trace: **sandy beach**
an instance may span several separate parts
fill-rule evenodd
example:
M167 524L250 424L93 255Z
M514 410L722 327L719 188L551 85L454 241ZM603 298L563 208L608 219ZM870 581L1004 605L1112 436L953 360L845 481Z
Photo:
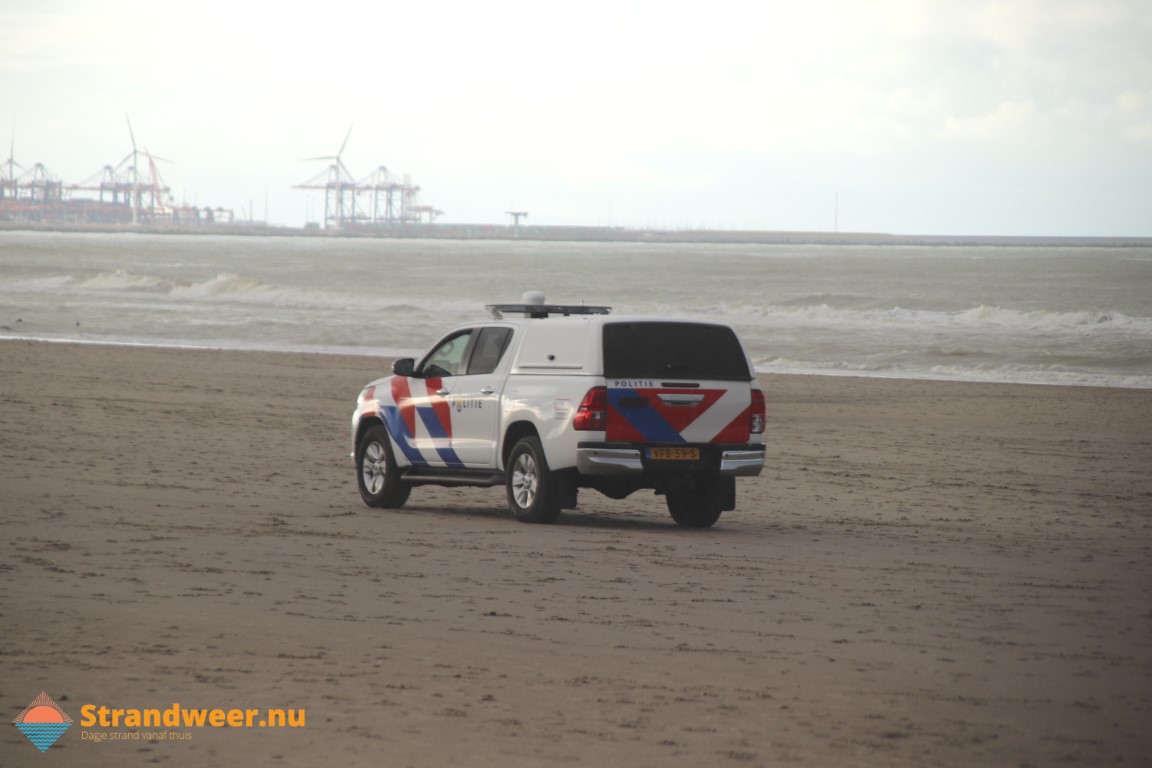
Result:
M766 377L769 470L738 485L738 507L708 531L680 530L651 493L616 502L583 490L579 508L549 527L519 524L506 512L502 489L417 489L403 511L370 510L360 502L349 457L348 420L361 385L387 371L389 361L371 358L0 341L0 500L5 544L0 554L0 693L9 723L43 690L76 722L44 756L13 726L0 731L3 766L214 765L353 766L955 766L1152 765L1152 391L799 376ZM165 709L176 703L186 708L305 710L305 727L190 727L160 740L153 728L82 726L84 708Z

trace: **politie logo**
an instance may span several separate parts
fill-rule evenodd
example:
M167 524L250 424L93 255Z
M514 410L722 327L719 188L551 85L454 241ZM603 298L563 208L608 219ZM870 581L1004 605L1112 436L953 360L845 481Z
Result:
M27 706L13 722L40 751L45 753L72 724L72 720L45 692L41 692L32 703Z

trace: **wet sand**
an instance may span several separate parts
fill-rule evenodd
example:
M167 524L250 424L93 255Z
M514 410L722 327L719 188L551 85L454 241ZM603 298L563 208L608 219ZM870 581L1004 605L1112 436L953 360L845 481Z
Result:
M738 507L705 532L679 529L651 493L616 501L582 490L579 508L550 526L523 526L505 511L502 489L417 489L403 511L376 511L361 505L348 455L348 420L360 385L388 370L387 361L354 357L0 342L0 501L5 545L0 556L0 697L11 721L43 689L77 722L42 756L15 727L0 731L0 765L208 765L968 766L1149 765L1152 745L1152 391L793 376L763 377L769 405L769 469L738 485ZM305 728L178 728L191 738L92 742L92 734L150 732L151 728L84 728L84 705L165 709L175 703L192 708L305 709Z

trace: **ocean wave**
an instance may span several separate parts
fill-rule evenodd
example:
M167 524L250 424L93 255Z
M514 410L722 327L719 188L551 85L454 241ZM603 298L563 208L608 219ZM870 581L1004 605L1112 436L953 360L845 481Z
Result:
M124 270L116 270L112 272L104 272L77 282L76 287L89 290L108 291L144 291L160 293L170 291L173 286L171 282L157 276L132 274Z
M206 298L219 297L232 297L261 300L299 302L301 298L299 291L283 288L254 279L227 273L222 273L213 278L185 285L176 285L171 288L170 294L176 297Z
M421 318L457 323L481 317L482 307L474 301L451 301L419 302L410 297L398 297L366 291L360 284L347 292L296 287L262 281L256 278L225 272L206 279L191 281L172 281L160 276L116 270L78 281L70 276L39 280L41 289L65 288L111 294L154 295L185 302L253 304L282 308L340 311L362 311L368 313L399 315L417 321Z
M44 277L20 279L0 283L0 291L16 293L34 293L54 291L67 286L75 282L75 278L70 275L54 275Z
M819 293L801 296L779 302L777 306L789 308L801 308L817 306L851 310L873 310L885 308L883 302L876 297L868 295L844 293Z
M918 372L919 378L936 378L948 380L978 381L1008 383L1034 383L1071 386L1089 386L1152 389L1152 375L1105 373L1007 365L1003 366L971 367L948 365L936 365L928 369L927 373Z
M757 373L776 374L801 374L887 378L1005 383L1152 389L1152 375L1096 372L1052 367L1021 365L973 365L941 364L925 366L905 366L892 364L836 361L809 361L777 357L754 361Z
M1152 334L1152 317L1137 317L1110 310L1025 310L982 304L957 310L876 306L880 300L867 294L839 293L814 293L763 305L724 303L692 305L640 303L618 307L621 313L683 315L713 319L744 327L837 328L886 328L895 326L979 328L1030 331L1061 329L1086 331L1124 330ZM483 317L481 302L458 299L427 304L416 297L402 297L372 292L362 282L345 290L332 286L320 289L267 282L254 277L224 272L200 280L176 280L157 275L117 269L82 278L66 274L16 280L0 284L4 293L36 293L68 290L165 296L184 301L236 302L311 308L402 313L406 316L434 315L455 323Z
M856 374L877 373L891 369L890 365L880 362L852 362L840 360L834 361L814 361L800 360L783 357L772 357L768 358L753 358L753 366L756 371L763 373L799 373L812 372L835 373L847 375Z
M279 303L300 301L307 297L307 293L262 282L258 280L228 273L221 273L212 278L193 282L180 282L153 275L132 273L124 270L116 270L112 272L104 272L74 283L76 289L106 292L140 292L161 294L175 298L204 299L227 297Z
M1063 327L1090 326L1106 324L1123 325L1137 325L1142 320L1147 324L1152 323L1152 319L1144 318L1132 318L1117 312L1084 311L1064 312L1036 311L1023 311L1007 309L995 306L982 305L956 314L957 321L978 324L985 324L1036 327Z
M757 306L731 306L717 305L680 308L680 314L717 318L744 325L767 325L849 327L906 325L931 326L997 327L1018 330L1120 328L1152 333L1152 318L1129 316L1115 311L1070 311L1019 310L985 305L955 311L908 309L896 306L888 309L863 309L832 306L827 304L809 305L776 304Z

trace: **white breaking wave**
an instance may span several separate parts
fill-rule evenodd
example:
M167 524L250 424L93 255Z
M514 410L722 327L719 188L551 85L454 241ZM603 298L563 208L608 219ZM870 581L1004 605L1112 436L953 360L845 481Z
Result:
M32 278L0 283L0 288L6 292L21 293L26 292L30 293L51 292L69 285L75 281L71 275L57 275L45 277Z
M70 275L11 283L2 287L15 291L55 291L60 289L109 293L152 294L189 302L259 304L306 309L359 309L367 311L407 313L457 311L462 315L475 314L475 302L439 302L433 307L422 307L409 302L367 292L347 293L289 287L231 273L220 273L213 277L196 281L174 281L158 276L117 270L103 273L79 281Z
M682 308L679 313L704 317L725 318L731 322L754 325L766 322L771 325L830 327L880 327L898 325L946 325L980 327L1004 327L1020 329L1087 328L1099 327L1124 328L1152 332L1152 318L1128 316L1118 312L1081 311L1069 312L1027 311L982 305L959 311L924 310L895 307L888 309L860 309L840 308L823 304L802 306L780 305L766 305L758 307L729 307L722 305Z
M122 270L117 270L113 272L105 272L84 280L69 283L80 289L103 291L136 291L167 292L172 288L172 284L161 278L149 275L135 275Z
M815 361L775 358L754 363L758 373L797 374L810 374L912 379L934 379L956 381L974 381L992 383L1025 383L1070 386L1114 387L1152 389L1152 375L1138 374L1125 375L1019 365L936 365L925 368L873 363L850 363L842 361Z
M1076 327L1105 325L1152 328L1152 318L1133 318L1117 312L1102 312L1086 311L1068 312L1022 311L982 305L956 314L955 318L958 322L1039 328L1046 327Z
M219 297L270 303L308 304L325 303L324 294L282 287L265 283L259 280L228 273L221 273L212 278L193 282L176 281L153 275L132 273L122 270L116 270L71 283L74 288L81 290L112 292L146 292L193 300Z
M234 274L220 274L213 278L188 285L175 285L170 291L171 296L195 298L230 297L277 302L302 303L306 294L297 295L298 292L267 284L255 279L242 277Z
M96 343L127 342L251 349L364 352L425 349L453 325L487 318L483 304L517 300L525 289L543 290L551 301L612 305L616 314L687 316L732 323L744 339L759 371L1152 387L1152 249L1066 250L1051 254L1039 249L846 249L834 246L713 248L692 246L280 238L65 236L50 233L0 234L0 334L16 338L67 338Z
M1115 311L1081 311L1061 312L1016 309L985 305L952 311L924 309L861 307L876 300L866 296L823 294L819 297L842 301L846 306L789 302L760 305L677 305L636 303L619 309L640 314L686 315L716 319L740 325L754 326L883 328L896 325L959 326L1022 329L1094 329L1122 328L1152 333L1152 317L1134 317ZM428 307L398 298L362 290L343 292L286 286L227 272L196 281L175 280L156 275L114 270L79 280L71 275L57 275L0 283L0 290L21 293L76 291L165 295L179 300L229 301L315 308L356 308L379 311L422 312ZM449 300L435 302L436 312L468 319L482 309L482 301Z

